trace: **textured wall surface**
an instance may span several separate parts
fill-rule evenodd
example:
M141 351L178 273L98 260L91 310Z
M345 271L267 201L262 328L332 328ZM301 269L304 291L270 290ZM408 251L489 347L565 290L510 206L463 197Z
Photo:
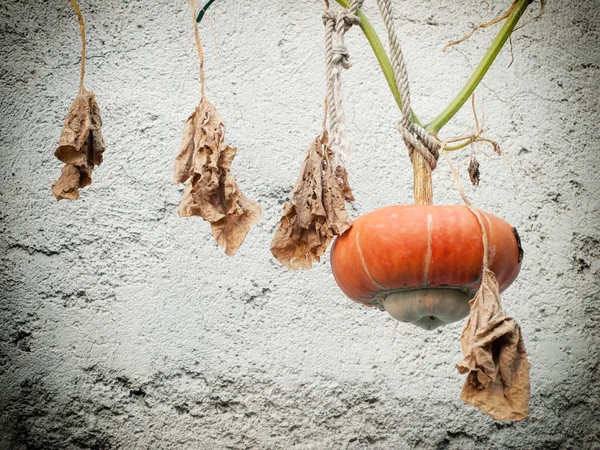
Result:
M188 4L183 0L83 0L81 5L89 27L86 88L96 92L104 121L105 161L77 202L55 201L49 186L59 176L61 165L53 156L64 116L78 89L80 43L77 23L66 1L3 0L0 11L0 449L193 449L375 448L386 449L600 449L600 195L599 93L600 71L600 4L596 1L549 1L541 19L531 22L540 6L534 2L524 19L528 24L513 35L512 54L505 48L477 93L477 105L485 114L488 136L498 141L512 162L519 192L516 199L508 162L487 149L478 150L482 173L481 187L466 190L477 206L505 218L519 229L526 254L521 275L503 297L504 309L521 323L531 363L532 416L522 423L498 423L459 400L463 378L453 366L460 359L459 334L465 321L431 332L395 322L389 315L353 304L336 289L327 257L312 270L293 273L277 263L270 254L269 243L308 146L320 130L324 89L321 1L218 0L200 29L205 43L208 97L220 108L228 125L227 141L240 149L232 169L243 191L262 205L264 215L234 258L226 257L212 239L207 222L177 217L176 210L182 190L169 183L184 121L199 99L197 63ZM348 134L355 152L349 177L357 199L348 209L353 217L388 204L411 202L411 169L395 125L400 116L365 38L357 28L346 37L354 66L343 74ZM433 118L453 96L485 50L497 27L479 32L469 41L443 54L443 45L467 32L470 24L491 19L511 2L463 2L393 0L411 80L414 108L422 118ZM445 162L434 174L436 203L460 202ZM473 130L473 116L467 107L441 133L446 137ZM365 12L384 36L374 1L366 0ZM452 155L465 181L469 150Z

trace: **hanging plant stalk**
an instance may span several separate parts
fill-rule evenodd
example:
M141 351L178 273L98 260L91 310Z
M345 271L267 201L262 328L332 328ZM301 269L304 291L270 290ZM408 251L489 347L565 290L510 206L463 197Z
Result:
M218 244L225 248L226 255L233 255L242 243L253 224L260 219L261 209L256 202L249 200L240 190L230 168L237 151L238 150L224 143L226 127L218 110L206 99L204 91L205 80L203 51L197 26L194 19L194 32L200 64L200 82L201 98L199 104L187 120L184 126L182 142L179 153L176 159L173 179L174 183L187 183L178 211L180 216L199 216L211 223L212 232ZM192 8L195 17L195 1L191 0Z
M98 106L96 102L94 93L84 89L86 45L85 24L81 11L76 0L70 0L79 21L82 45L79 91L66 116L58 147L53 155L64 163L59 180L52 185L52 191L57 200L65 199L76 200L79 196L79 189L92 184L92 174L94 167L102 163L105 146L101 131L102 123Z

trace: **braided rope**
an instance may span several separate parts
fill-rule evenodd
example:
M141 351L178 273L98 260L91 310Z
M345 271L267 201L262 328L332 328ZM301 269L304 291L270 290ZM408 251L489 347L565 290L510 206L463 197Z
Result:
M339 11L327 10L323 13L324 34L325 38L326 66L327 92L326 96L328 125L327 129L329 138L328 144L334 155L334 164L346 167L349 162L351 153L350 146L345 131L345 113L343 107L343 98L341 86L341 70L350 68L349 53L344 42L344 35L352 26L361 23L355 13L363 0L352 0L348 8Z
M328 133L330 137L334 134L337 127L336 108L330 105L335 105L334 93L333 56L333 40L331 36L334 31L335 25L335 16L329 16L329 9L323 13L323 21L325 28L324 32L325 40L326 68L326 105L328 120Z
M391 61L402 104L402 121L398 124L397 129L401 133L410 155L416 150L420 152L433 170L436 168L439 155L440 143L430 134L423 128L413 122L411 112L409 83L407 71L404 58L396 32L393 20L393 14L391 0L377 0L377 1L389 39Z

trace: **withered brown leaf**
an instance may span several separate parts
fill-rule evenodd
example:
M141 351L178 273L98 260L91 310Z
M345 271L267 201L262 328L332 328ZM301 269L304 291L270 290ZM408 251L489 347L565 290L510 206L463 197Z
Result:
M353 194L348 181L348 173L345 167L337 166L334 172L337 179L342 189L343 195L345 200L351 201L355 201Z
M105 146L101 131L102 122L98 106L96 102L94 93L81 89L70 108L65 119L58 146L54 154L59 160L65 163L62 170L60 179L52 185L52 191L57 200L64 199L76 200L79 196L79 189L91 184L93 168L102 163Z
M213 235L220 246L225 247L226 255L233 255L243 241L253 224L260 220L261 210L258 204L250 200L240 191L235 178L229 169L238 150L224 144L225 126L218 110L204 97L184 125L182 143L175 163L173 183L187 183L178 211L180 216L199 216L210 223Z
M474 186L479 186L480 178L479 162L473 157L472 157L469 164L468 169L469 176L471 181Z
M501 311L499 287L494 274L486 268L483 273L482 284L475 297L470 301L471 313L461 335L461 346L464 357L457 365L458 372L468 374L460 396L466 403L474 405L495 419L502 420L519 421L529 416L530 412L529 406L530 390L529 370L530 366L519 326L514 319Z
M327 137L325 133L315 139L309 148L302 166L300 175L292 191L291 200L284 205L284 212L271 245L271 252L281 263L293 269L304 268L311 268L313 262L318 261L336 235L340 235L351 226L351 220L345 209L344 199L353 199L351 191L347 183L347 172L340 167L337 171L332 168L330 161L330 151L327 145Z

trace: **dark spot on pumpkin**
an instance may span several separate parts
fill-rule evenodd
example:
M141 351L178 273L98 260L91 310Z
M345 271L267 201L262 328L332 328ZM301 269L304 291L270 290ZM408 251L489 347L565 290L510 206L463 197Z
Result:
M524 254L521 243L521 240L516 228L514 226L513 228L513 232L517 243L518 249L518 261L519 263L522 261Z

